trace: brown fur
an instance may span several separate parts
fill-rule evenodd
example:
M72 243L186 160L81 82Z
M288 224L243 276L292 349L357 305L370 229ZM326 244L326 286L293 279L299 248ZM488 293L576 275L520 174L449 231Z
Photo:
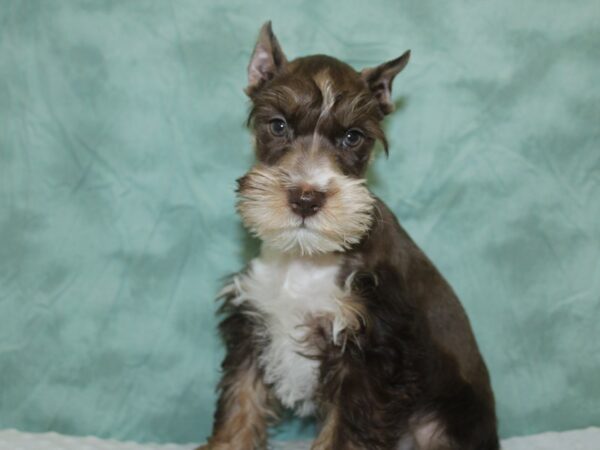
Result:
M328 450L336 447L337 434L339 427L337 420L337 412L334 408L326 417L323 423L320 431L311 448L311 450Z
M225 381L222 389L225 402L218 432L212 437L210 442L211 448L225 448L248 449L263 448L266 444L267 419L271 413L268 408L268 391L262 381L255 365L246 370L238 372L236 377Z
M221 334L226 345L227 355L222 364L224 375L219 384L220 395L215 414L214 431L206 446L202 446L197 450L250 450L266 448L267 438L267 428L270 423L277 419L278 405L263 381L257 363L257 350L260 346L258 335L262 326L254 311L232 305L232 291L224 292L224 302L221 311L228 316L220 325Z
M249 86L245 89L253 103L248 122L255 134L257 165L239 180L239 211L247 227L268 242L277 244L278 235L308 227L319 236L308 253L335 251L342 261L336 282L346 295L340 299L339 317L346 326L339 336L333 328L333 314L306 317L305 357L319 361L318 385L313 397L323 422L312 450L392 450L411 448L422 450L499 450L494 400L489 377L465 312L452 289L433 264L406 233L388 207L365 189L363 178L377 140L388 146L380 122L394 108L391 99L392 80L408 63L409 52L382 65L359 72L344 63L322 54L288 61L268 24L262 30L248 70ZM233 291L228 291L221 328L227 351L210 449L245 450L265 447L266 426L277 404L270 386L264 383L258 361L271 336L260 313L235 300ZM301 220L289 210L289 189L317 189L325 198L316 215ZM311 177L325 186L314 186L304 180Z

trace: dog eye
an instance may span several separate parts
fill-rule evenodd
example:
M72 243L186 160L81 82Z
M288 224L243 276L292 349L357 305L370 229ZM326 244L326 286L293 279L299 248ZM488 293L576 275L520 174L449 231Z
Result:
M343 140L343 145L346 147L355 147L361 144L364 138L364 134L360 131L355 129L349 129L345 134Z
M276 136L280 137L285 135L287 130L287 123L282 119L277 118L279 119L274 119L270 121L270 130L273 135Z

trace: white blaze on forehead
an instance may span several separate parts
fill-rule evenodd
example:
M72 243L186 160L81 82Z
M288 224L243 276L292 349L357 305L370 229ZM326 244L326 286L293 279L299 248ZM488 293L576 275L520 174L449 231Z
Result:
M326 69L316 74L313 78L315 83L321 92L322 97L321 116L323 116L331 110L334 105L336 100L334 91L333 86L333 82L331 78L327 69Z
M329 114L335 103L336 99L333 86L333 82L327 69L324 69L316 74L313 78L314 81L321 93L322 99L321 111L315 127L311 148L312 152L316 151L318 147L321 138L318 134L319 125L325 117Z

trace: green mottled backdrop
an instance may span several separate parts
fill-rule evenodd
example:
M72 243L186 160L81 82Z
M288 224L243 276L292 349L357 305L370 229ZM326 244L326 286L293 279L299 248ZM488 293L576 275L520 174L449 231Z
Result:
M221 277L241 267L253 248L234 213L234 181L252 162L249 134L243 125L248 105L243 92L247 62L260 25L270 17L288 57L320 52L336 55L359 68L383 62L410 48L414 56L393 89L400 108L386 123L392 150L388 161L380 154L369 175L373 188L389 205L454 286L465 305L492 373L503 437L600 424L600 4L597 0L415 1L377 0L355 2L147 1L0 1L0 426L151 441L200 441L209 431L222 352L216 335L213 300ZM293 423L277 433L281 438L312 433L310 425Z

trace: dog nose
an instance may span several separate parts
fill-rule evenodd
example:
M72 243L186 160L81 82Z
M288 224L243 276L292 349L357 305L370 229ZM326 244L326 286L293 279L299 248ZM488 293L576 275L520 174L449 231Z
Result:
M293 212L304 218L309 217L317 213L323 206L325 199L325 193L310 189L294 188L288 192L290 206Z

